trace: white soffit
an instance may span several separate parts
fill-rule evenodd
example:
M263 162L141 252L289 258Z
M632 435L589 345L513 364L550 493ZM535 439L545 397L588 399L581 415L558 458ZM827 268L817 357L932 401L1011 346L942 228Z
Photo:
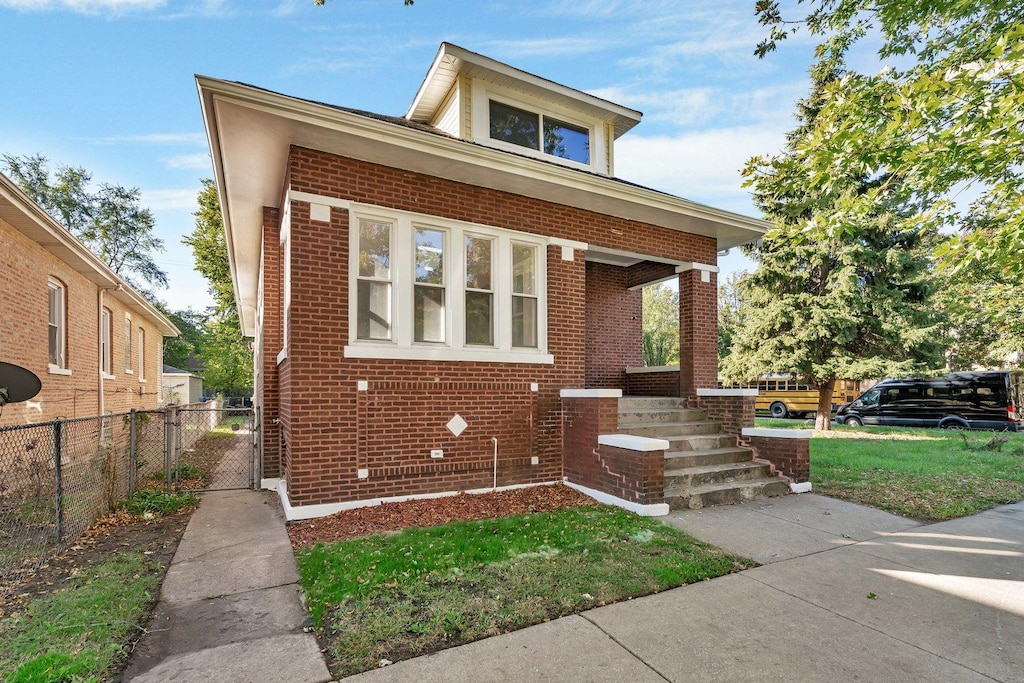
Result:
M234 284L244 335L254 335L261 244L263 206L280 207L290 145L295 145L451 180L715 238L719 251L760 238L769 225L764 221L728 212L646 188L501 151L242 84L196 76L218 186L221 200Z

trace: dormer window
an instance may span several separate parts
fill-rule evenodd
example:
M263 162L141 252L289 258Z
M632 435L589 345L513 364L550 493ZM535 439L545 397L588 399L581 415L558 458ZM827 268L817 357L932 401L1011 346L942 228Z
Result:
M543 152L550 155L588 165L590 161L590 133L586 128L578 126L538 113L533 112L491 99L489 103L490 131L490 138L499 141Z

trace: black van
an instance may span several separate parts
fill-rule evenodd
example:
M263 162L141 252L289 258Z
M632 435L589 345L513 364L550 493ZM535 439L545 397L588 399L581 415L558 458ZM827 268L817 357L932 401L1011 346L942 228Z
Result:
M1024 386L1024 371L995 371L991 372L961 372L930 379L886 379L876 384L853 401L840 407L836 413L836 422L853 426L866 425L883 425L1021 431L1021 421L1017 412Z

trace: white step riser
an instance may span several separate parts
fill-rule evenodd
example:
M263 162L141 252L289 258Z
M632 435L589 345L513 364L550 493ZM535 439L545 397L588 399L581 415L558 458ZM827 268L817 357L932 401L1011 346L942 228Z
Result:
M638 424L659 423L672 423L701 422L706 420L704 413L698 410L679 410L670 409L654 411L619 411L618 422L620 428Z
M687 409L687 404L686 399L669 397L625 397L618 400L619 411L667 410L683 410Z
M629 434L654 438L666 438L711 435L721 434L721 424L714 422L690 422L659 425L648 425L620 426L620 431Z

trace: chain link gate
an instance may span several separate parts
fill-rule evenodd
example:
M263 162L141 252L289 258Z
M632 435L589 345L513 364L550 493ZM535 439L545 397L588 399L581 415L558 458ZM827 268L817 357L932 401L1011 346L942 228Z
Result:
M252 408L233 407L227 408L188 408L170 408L167 417L172 427L167 433L171 442L168 451L170 485L178 491L202 491L244 489L255 489L258 483L257 432L255 413Z

